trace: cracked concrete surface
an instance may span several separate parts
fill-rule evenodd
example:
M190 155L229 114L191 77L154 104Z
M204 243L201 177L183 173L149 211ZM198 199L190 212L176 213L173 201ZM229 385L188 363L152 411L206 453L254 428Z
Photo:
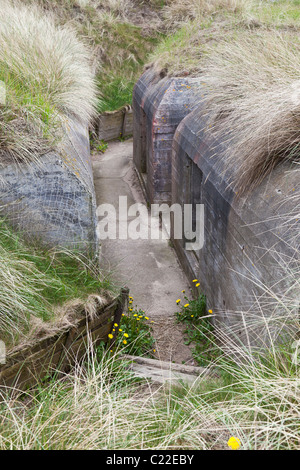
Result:
M145 240L112 240L101 240L101 248L100 261L102 268L111 272L113 280L118 286L127 285L134 300L134 304L143 309L154 322L154 335L157 341L157 354L160 359L193 364L190 348L184 344L183 331L182 325L177 325L174 320L174 313L178 310L176 300L185 294L180 293L183 289L189 297L190 291L188 281L180 266L174 251L167 239L153 240L149 239ZM127 196L128 207L135 203L146 204L140 185L133 166L132 143L131 139L124 142L111 142L105 154L97 153L92 156L97 205L106 204L112 204L116 209L118 222L119 218L119 196ZM148 216L142 218L142 225L147 226L152 220ZM128 217L129 222L137 217Z

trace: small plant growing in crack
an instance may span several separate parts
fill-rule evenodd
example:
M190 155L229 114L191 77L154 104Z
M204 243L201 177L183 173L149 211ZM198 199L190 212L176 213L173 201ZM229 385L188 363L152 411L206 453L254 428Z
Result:
M183 299L180 298L176 300L177 305L181 307L180 311L176 312L176 319L178 323L184 324L185 328L184 334L186 335L186 339L185 344L189 346L192 342L194 346L192 352L194 358L200 366L206 366L215 358L218 353L215 344L214 327L212 321L212 310L207 311L206 298L199 288L200 284L196 278L193 282L194 282L198 291L198 296L194 299L190 299L185 295L185 291L182 291Z
M133 298L130 296L128 311L122 314L121 320L119 324L115 323L112 331L109 336L110 344L114 345L109 349L112 353L117 351L126 354L148 357L153 357L156 351L155 346L155 340L152 333L152 328L150 319L143 310L133 307Z

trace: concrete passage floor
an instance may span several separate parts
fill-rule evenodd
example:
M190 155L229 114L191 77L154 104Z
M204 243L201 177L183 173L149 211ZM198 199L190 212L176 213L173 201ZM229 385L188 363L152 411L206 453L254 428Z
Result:
M174 313L178 310L176 300L183 297L182 290L186 291L185 295L190 296L190 290L188 282L180 266L175 253L167 239L152 240L148 239L131 240L130 238L123 240L118 239L107 239L101 241L100 263L103 269L110 271L112 279L118 286L127 285L130 289L130 294L134 299L134 305L144 310L153 322L154 334L157 341L157 354L160 359L193 364L190 348L184 344L183 327L175 323ZM108 149L104 154L96 153L92 156L93 162L94 180L98 207L103 204L112 204L116 211L118 228L119 216L119 196L126 196L128 207L136 203L146 204L133 164L132 151L133 153L132 139L122 142L115 142L109 143ZM147 227L151 222L149 210L141 219L141 226ZM128 222L136 219L137 215L128 218Z

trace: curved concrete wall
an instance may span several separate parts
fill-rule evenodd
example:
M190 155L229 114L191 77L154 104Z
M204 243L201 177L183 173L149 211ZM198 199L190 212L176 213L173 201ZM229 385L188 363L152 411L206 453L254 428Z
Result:
M179 93L181 84L191 83L184 79L162 79L149 69L141 78L135 87L134 116L134 158L139 174L143 171L141 163L146 159L147 165L146 191L149 202L168 202L181 204L204 204L205 220L205 239L203 248L197 252L185 250L185 241L173 239L174 246L185 271L191 280L195 278L199 279L202 291L206 294L208 309L213 309L215 322L221 322L223 330L234 332L234 336L243 343L260 344L268 341L269 332L266 323L272 315L282 316L282 325L287 314L298 317L299 309L299 293L291 289L290 294L289 314L280 300L292 283L292 273L299 273L299 223L295 219L292 226L288 221L289 215L293 214L295 196L299 195L299 171L287 165L280 166L257 188L246 197L238 198L233 189L229 187L229 176L226 171L225 156L226 135L223 141L217 142L205 122L204 114L201 109L201 83L197 82L197 91L192 87L187 107L187 92ZM166 186L165 167L172 178ZM280 328L271 332L273 337L280 334ZM166 190L161 198L161 188L160 183ZM166 137L168 144L166 149L162 141ZM247 332L243 329L246 321Z
M171 157L173 136L178 125L181 121L196 106L194 89L198 86L199 79L183 78L167 78L149 68L136 83L133 94L133 104L134 120L133 127L134 149L134 161L148 200L152 203L169 203L171 199Z
M0 189L0 201L1 213L18 229L22 230L29 239L34 238L49 246L62 246L77 249L92 255L96 254L98 243L96 232L96 203L90 154L89 137L87 128L72 120L67 120L64 125L64 137L57 151L52 151L40 157L39 163L19 164L12 163L1 168L0 175L6 183Z
M299 266L299 223L295 221L292 227L288 220L288 214L294 214L294 198L299 189L299 172L286 165L280 166L257 188L246 197L237 198L233 189L229 188L225 165L224 148L222 142L216 142L204 120L201 109L197 109L183 120L178 127L174 137L172 160L172 203L204 203L205 219L205 240L203 248L196 253L185 250L184 242L180 240L173 241L182 264L190 278L198 278L207 297L207 305L216 313L216 318L237 335L244 343L247 339L242 322L247 322L247 332L253 343L267 342L269 333L266 327L266 318L274 315L281 316L284 324L285 307L280 308L280 299L286 304L283 297L292 282L293 271L297 274ZM290 291L289 295L291 303L295 302L294 315L298 317L297 296L299 292ZM277 332L273 331L273 336L280 333L280 326ZM187 185L186 180L187 171L190 175Z

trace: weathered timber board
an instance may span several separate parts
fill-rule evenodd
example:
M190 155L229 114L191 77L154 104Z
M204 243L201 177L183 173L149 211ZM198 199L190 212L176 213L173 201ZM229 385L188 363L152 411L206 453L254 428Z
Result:
M98 138L101 140L108 141L132 135L133 131L133 114L131 109L122 108L122 109L116 111L110 112L105 112L99 116L98 127Z
M143 378L150 381L163 384L174 384L179 385L182 383L187 383L195 385L199 385L204 380L210 377L210 379L219 377L218 376L215 371L209 368L190 366L168 362L147 358L129 355L122 355L121 358L129 362L128 369L137 377Z
M67 368L75 364L75 362L83 358L86 353L88 344L93 344L96 346L102 341L106 342L115 322L119 320L120 316L123 311L128 300L128 289L124 287L118 297L109 304L101 307L93 319L88 318L84 310L70 327L64 327L55 332L37 340L32 344L21 346L7 353L6 364L0 366L0 386L11 387L15 387L20 390L24 390L33 386L40 381L59 371L63 372Z

